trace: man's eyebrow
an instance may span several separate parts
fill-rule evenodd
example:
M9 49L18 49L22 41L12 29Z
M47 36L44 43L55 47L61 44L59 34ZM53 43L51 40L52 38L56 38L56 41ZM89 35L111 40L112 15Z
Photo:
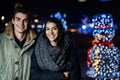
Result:
M14 18L21 18L19 17L15 16L17 17Z
M20 19L22 18L16 16L15 18ZM26 20L28 20L28 18L23 19Z

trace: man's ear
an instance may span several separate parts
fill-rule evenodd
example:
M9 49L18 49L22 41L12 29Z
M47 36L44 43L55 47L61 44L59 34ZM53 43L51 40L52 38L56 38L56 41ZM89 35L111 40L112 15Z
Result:
M14 19L12 17L12 24L14 24Z

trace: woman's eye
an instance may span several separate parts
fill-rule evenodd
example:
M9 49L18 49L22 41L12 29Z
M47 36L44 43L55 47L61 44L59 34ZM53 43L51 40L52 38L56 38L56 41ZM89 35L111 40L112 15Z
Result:
M49 30L49 28L44 29L47 30Z
M56 30L59 28L55 27L52 29Z

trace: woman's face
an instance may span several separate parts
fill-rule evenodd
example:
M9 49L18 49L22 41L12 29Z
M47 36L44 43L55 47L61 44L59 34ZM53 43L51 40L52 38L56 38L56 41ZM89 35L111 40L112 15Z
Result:
M56 24L52 22L47 22L45 31L46 35L48 38L50 42L57 42L55 40L57 39L58 35L58 29Z

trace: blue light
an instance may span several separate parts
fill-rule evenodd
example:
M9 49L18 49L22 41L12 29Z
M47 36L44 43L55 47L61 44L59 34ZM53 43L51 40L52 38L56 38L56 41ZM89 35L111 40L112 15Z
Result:
M91 53L87 56L90 56L90 61L92 64L91 68L89 65L90 70L87 71L87 75L90 77L96 78L94 79L97 80L120 80L120 73L119 69L120 65L119 67L120 61L120 49L118 49L112 42L113 37L114 39L115 33L114 27L112 27L111 28L111 23L112 25L113 26L113 20L111 15L103 14L101 15L94 16L94 19L92 20L94 24L94 26L96 26L93 32L93 35L95 39L96 43L94 44L93 45L90 51L88 52Z
M86 26L84 25L83 24L82 29L86 29Z
M99 0L102 2L110 2L112 0Z

